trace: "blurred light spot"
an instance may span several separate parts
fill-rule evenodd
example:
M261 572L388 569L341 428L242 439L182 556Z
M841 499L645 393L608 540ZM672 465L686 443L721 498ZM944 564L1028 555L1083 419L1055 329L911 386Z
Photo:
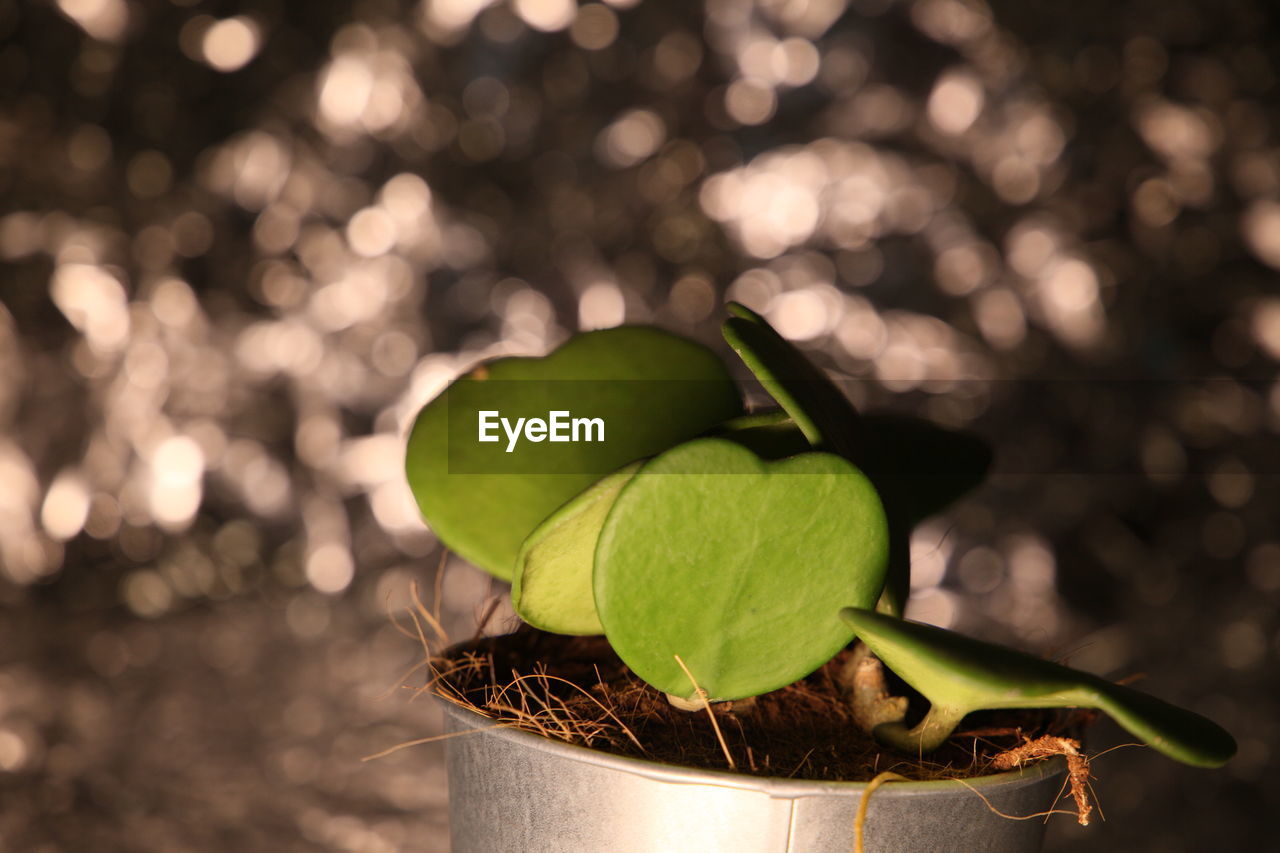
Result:
M587 287L579 299L579 328L584 331L598 329L611 328L622 324L625 318L626 304L622 291L616 284L608 282L597 282Z
M1259 628L1253 621L1241 620L1230 624L1223 628L1219 638L1222 659L1226 666L1238 670L1253 669L1261 663L1266 656L1267 640Z
M1091 346L1099 340L1104 330L1103 312L1099 298L1097 277L1091 266L1083 260L1068 258L1052 263L1043 273L1036 285L1040 304L1050 327L1061 340L1073 346Z
M399 225L409 225L431 212L432 194L426 182L419 176L408 172L396 175L385 183L380 192L380 199L384 208L389 212Z
M510 91L497 77L483 76L475 79L466 85L462 93L462 103L465 111L471 116L477 118L501 118L508 112L510 105Z
M152 570L142 570L133 572L126 576L122 583L122 596L127 606L137 615L146 618L158 617L168 611L173 603L173 592L160 574Z
M112 146L110 137L104 129L94 124L83 124L68 139L68 157L73 167L86 172L92 172L104 166L111 158Z
M99 540L111 539L119 531L122 518L119 502L113 496L103 493L97 493L92 497L84 527L85 532L90 536Z
M984 4L964 2L960 0L922 0L911 5L911 20L922 32L939 42L956 45L971 41L988 32L992 26L990 9Z
M156 284L149 301L150 309L162 323L175 328L185 327L194 320L198 310L198 303L189 285L180 279L166 278Z
M967 591L977 596L992 592L1003 582L1005 571L1004 560L1001 554L993 548L981 546L967 551L961 559L957 568L958 578Z
M691 324L697 323L707 318L715 308L716 300L716 291L713 282L704 274L689 274L683 276L673 285L668 299L671 310L681 322Z
M785 39L773 47L770 58L770 69L772 78L789 86L797 87L806 85L814 80L820 68L820 55L814 44L805 38L791 37Z
M353 125L360 121L371 96L374 84L374 76L367 62L362 58L347 53L334 58L321 77L319 101L319 108L324 118L338 126Z
M751 126L761 124L769 120L774 115L777 105L776 93L768 86L749 78L741 78L732 82L726 89L724 98L726 111L730 117L740 124Z
M1030 278L1039 274L1049 262L1058 249L1058 239L1050 229L1030 219L1021 222L1011 230L1007 242L1008 257L1011 265L1022 276Z
M16 212L0 219L0 255L9 260L15 260L29 255L39 249L43 241L43 231L39 217L32 213Z
M1280 299L1272 297L1261 299L1255 306L1252 316L1252 332L1255 340L1272 359L1280 360ZM1280 229L1277 233L1277 248L1280 249ZM1280 262L1280 252L1276 259ZM1276 226L1280 226L1279 220Z
M326 600L313 594L300 594L292 597L285 609L285 618L290 629L299 638L308 639L320 636L329 626L331 619L330 608Z
M1153 151L1171 160L1184 159L1201 160L1208 156L1217 146L1216 134L1207 122L1205 114L1193 109L1162 100L1153 100L1137 110L1136 122L1143 139Z
M53 276L50 291L53 301L72 325L84 333L91 347L98 353L118 351L129 335L130 323L124 288L115 277L102 268L81 264L66 264L58 267Z
M306 577L313 587L320 592L328 594L337 594L349 587L354 575L354 566L350 552L345 546L335 543L326 543L313 550L307 559L305 571Z
M533 28L545 32L552 32L565 29L574 21L576 10L575 0L513 0L513 8L517 15Z
M954 625L958 612L958 607L954 594L936 587L930 587L913 592L907 604L904 616L907 619L944 628Z
M578 46L588 50L599 50L609 46L616 39L619 29L618 16L609 7L596 3L589 3L582 6L574 19L570 32L571 37Z
M76 23L90 36L101 41L117 41L124 34L128 21L128 8L124 0L58 0L57 4L61 12Z
M1244 464L1237 459L1226 459L1207 475L1208 487L1215 500L1221 505L1228 508L1238 508L1246 505L1254 493L1254 478Z
M411 337L405 333L397 330L390 330L382 334L374 341L370 354L371 363L380 372L389 377L399 377L407 374L414 364L418 355L417 345Z
M385 254L395 245L397 238L395 223L385 210L378 207L369 207L357 212L350 220L346 230L347 240L355 252L365 257L375 257Z
M425 530L425 525L412 491L400 475L375 487L370 493L370 504L375 518L384 529L394 533Z
M939 253L934 265L935 275L941 288L947 293L958 296L969 294L987 282L990 276L992 262L980 244L967 242L948 246Z
M138 153L130 161L126 170L126 179L131 192L139 198L154 198L164 194L169 188L173 177L172 168L166 156L158 151L150 150Z
M992 173L992 184L997 193L1006 201L1012 204L1024 204L1034 199L1040 190L1040 176L1034 165L1022 156L1014 154L1002 158L997 163Z
M55 478L45 497L41 511L41 523L47 533L56 540L68 540L78 534L84 525L89 513L90 501L88 487L82 475L75 471L68 470L61 473Z
M964 70L949 70L941 76L928 99L927 112L930 121L942 132L949 135L960 135L969 129L977 119L983 108L984 96L980 81L971 73Z
M202 52L205 62L216 70L223 72L233 72L243 67L255 56L260 47L260 33L256 23L242 15L217 21L209 26L204 32L202 43Z
M1174 483L1181 479L1186 469L1186 454L1181 443L1168 431L1162 428L1154 427L1149 429L1142 442L1140 453L1141 463L1145 474L1153 483Z
M1152 227L1163 227L1173 221L1180 212L1180 206L1167 181L1160 178L1153 178L1143 182L1134 193L1132 201L1135 212L1144 223Z
M340 453L340 475L345 484L369 486L400 479L402 474L403 454L402 440L398 435L384 434L351 439L343 444Z
M888 341L888 330L883 320L864 299L853 302L834 332L844 350L852 357L863 360L873 360L883 351Z
M336 421L328 417L320 415L311 415L304 418L298 427L295 436L295 448L300 459L306 464L318 469L326 468L336 459L342 436L341 430Z
M984 338L995 348L1008 350L1017 348L1026 337L1026 327L1025 316L1020 302L1015 294L1007 288L993 288L975 295L973 306L975 319Z
M686 31L678 30L664 35L654 49L653 62L655 71L666 83L673 84L689 78L695 73L702 61L702 48L699 40Z
M1251 552L1246 563L1246 569L1250 582L1255 589L1261 592L1275 592L1280 590L1280 544L1268 542L1256 546Z
M200 447L194 440L185 436L176 436L165 440L157 447L151 459L152 468L157 478L169 482L189 482L200 478L204 470L204 457Z
M153 341L139 340L128 346L124 362L124 372L132 384L139 388L152 389L160 387L168 377L169 369L168 355L163 347Z
M1056 574L1056 563L1052 552L1044 540L1034 535L1027 534L1011 537L1006 550L1011 582L1018 592L1038 596L1049 596L1053 593Z
M174 247L178 253L184 257L191 258L203 255L212 245L214 233L212 224L205 215L196 211L187 211L178 215L173 221L172 232Z
M913 592L936 587L943 582L951 552L951 546L945 536L945 531L933 524L924 524L912 532L909 546L911 570L910 584Z
M151 515L161 526L171 530L182 529L191 521L199 507L202 494L201 481L205 465L204 455L199 445L188 436L174 436L160 443L151 456L152 479L148 493L148 502Z
M745 272L732 283L727 294L727 298L739 302L760 313L766 312L771 300L782 291L782 283L776 273L767 269L753 269Z
M9 729L0 729L0 770L7 772L16 772L22 769L27 762L29 755L28 747L24 739L15 732Z
M770 306L768 314L771 322L784 337L793 340L804 341L811 340L831 331L840 318L842 307L838 293L828 287L816 287L785 292L776 298Z
M656 152L666 138L666 126L657 114L649 110L638 109L625 113L603 130L596 141L596 152L602 161L617 168L632 166L646 159Z

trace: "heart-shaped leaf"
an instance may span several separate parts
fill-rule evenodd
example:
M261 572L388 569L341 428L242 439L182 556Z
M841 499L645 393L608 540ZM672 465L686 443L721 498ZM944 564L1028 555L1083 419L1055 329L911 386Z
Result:
M736 699L770 691L799 679L829 660L852 636L830 605L848 590L867 607L875 602L883 583L887 543L883 509L872 485L850 462L836 455L809 452L771 463L724 439L699 439L673 448L647 463L623 488L607 518L596 551L594 586L598 613L613 649L641 678L665 693L692 698L696 693L675 659L678 654L712 699Z
M751 371L791 417L813 446L832 450L857 463L873 481L884 503L890 526L890 562L882 607L897 615L903 611L910 584L909 540L911 528L920 520L939 511L982 480L991 462L991 452L980 439L917 419L888 415L860 415L834 383L759 315L735 302L727 305L732 316L723 325L723 335Z
M594 555L599 533L618 493L641 466L638 462L612 473L567 502L536 527L525 540L517 560L511 595L514 609L527 623L544 630L560 634L583 635L604 633L596 611L592 582ZM738 417L717 426L709 435L724 438L746 447L764 459L777 459L809 450L809 443L784 411L769 411Z
M578 335L544 358L503 358L481 366L446 389L420 412L407 446L406 473L424 517L444 543L471 562L502 579L510 579L521 543L535 526L560 505L619 467L659 452L741 413L740 396L724 365L712 352L694 342L651 328L621 327ZM480 442L480 412L493 412L515 424L519 418L547 420L554 410L603 422L602 441L550 441L528 433L514 444L495 424L496 441Z
M1227 732L1208 719L1133 689L1004 647L985 643L936 627L895 619L865 609L846 607L840 614L861 639L889 668L931 702L929 717L946 720L953 726L966 714L977 710L1011 708L1086 707L1102 709L1134 736L1172 758L1196 766L1217 767L1226 762L1236 751L1235 741Z
M590 635L605 633L596 610L592 584L594 554L600 530L619 493L641 467L642 462L635 462L605 477L555 511L533 530L526 539L518 556L511 594L513 607L522 619L537 628L559 634Z

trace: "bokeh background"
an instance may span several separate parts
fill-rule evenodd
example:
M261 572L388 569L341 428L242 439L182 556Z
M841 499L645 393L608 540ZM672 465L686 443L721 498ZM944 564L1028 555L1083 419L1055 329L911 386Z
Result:
M454 636L467 636L495 588L477 571L442 555L401 481L402 437L417 408L463 367L484 356L543 352L575 330L649 321L715 344L726 297L759 308L866 406L918 414L985 434L999 450L993 481L915 536L915 616L1123 678L1218 719L1239 737L1241 754L1222 771L1187 770L1143 749L1119 749L1094 762L1104 823L1080 830L1066 817L1051 821L1048 850L1192 851L1265 849L1280 797L1273 759L1280 746L1280 538L1275 534L1280 415L1280 136L1276 79L1280 29L1267 0L710 0L686 3L627 0L312 0L33 0L0 6L0 850L447 850L447 796L439 743L363 763L360 757L440 729L438 712L394 687L422 652L390 622L416 580L430 606L440 564L439 605ZM1126 739L1104 723L1090 746L1099 751Z

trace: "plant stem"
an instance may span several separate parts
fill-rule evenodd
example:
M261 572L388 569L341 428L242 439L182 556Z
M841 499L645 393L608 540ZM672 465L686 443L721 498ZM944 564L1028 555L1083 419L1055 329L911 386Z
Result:
M945 742L966 714L963 710L941 705L932 705L928 713L914 728L908 729L901 720L883 723L875 727L872 733L878 741L897 750L918 755L931 752Z

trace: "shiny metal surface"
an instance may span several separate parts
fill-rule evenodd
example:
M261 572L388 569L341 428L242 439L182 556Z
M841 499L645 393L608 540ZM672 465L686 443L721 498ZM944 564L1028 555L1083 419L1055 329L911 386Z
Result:
M678 767L615 756L509 729L493 728L493 722L444 702L449 731L486 730L457 735L447 742L453 853L664 853L687 850L704 853L848 853L853 850L855 814L866 783L833 783L756 777ZM867 853L1004 851L1026 853L1040 849L1044 826L1041 819L1013 820L999 815L1026 816L1050 810L1061 786L1066 764L1057 759L1024 771L987 777L964 784L955 781L898 783L882 786L873 795L865 825Z

